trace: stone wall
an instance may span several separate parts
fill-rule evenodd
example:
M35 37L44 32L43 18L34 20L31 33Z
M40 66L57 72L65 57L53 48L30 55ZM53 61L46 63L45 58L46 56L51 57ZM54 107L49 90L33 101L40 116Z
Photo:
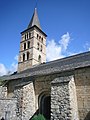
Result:
M23 87L23 95L22 108L22 120L28 120L34 115L35 111L35 99L34 86L33 82L32 82L24 86Z
M0 120L3 116L5 119L6 120L17 120L17 114L16 116L17 109L16 104L17 106L17 99L13 98L7 98L7 88L5 87L0 86Z
M45 93L45 94L50 95L51 87L51 80L49 76L47 77L44 76L36 79L34 85L35 83L35 107L36 111L39 110L40 106L40 99L38 99L42 96L41 95Z
M70 101L73 100L74 102L75 95L71 93L73 92L70 90L72 90L76 91L74 90L75 88L74 86L71 81L71 83L68 83L72 80L73 81L73 76L68 76L66 77L60 77L53 80L51 84L51 120L75 120L73 119L78 120L77 109L76 104L74 104ZM77 103L76 100L75 103Z
M71 120L79 120L78 112L77 99L76 89L74 77L72 76L70 81L69 84L69 91L70 99L71 113Z
M13 92L15 98L16 96L17 100L17 106L16 104L17 110L17 114L18 120L22 120L22 106L23 94L23 90L21 86L17 86L17 88L16 86Z
M7 96L7 87L4 87L0 86L0 98L6 98Z
M75 81L77 94L78 108L79 116L80 120L90 120L90 68L85 68L81 69L77 69L75 72Z

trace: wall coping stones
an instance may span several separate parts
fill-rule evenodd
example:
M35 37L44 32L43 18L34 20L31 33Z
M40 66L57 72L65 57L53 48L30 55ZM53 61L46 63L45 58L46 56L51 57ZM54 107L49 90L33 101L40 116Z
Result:
M56 78L50 83L53 84L62 84L63 82L63 84L66 83L67 83L72 79L73 75L69 76L65 76Z

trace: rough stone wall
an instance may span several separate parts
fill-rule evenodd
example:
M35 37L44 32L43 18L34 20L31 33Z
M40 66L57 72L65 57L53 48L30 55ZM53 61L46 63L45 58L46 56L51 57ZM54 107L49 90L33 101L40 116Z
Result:
M71 120L79 120L78 112L77 99L76 88L75 83L73 75L69 83L69 91L70 99L71 113Z
M50 95L51 87L51 81L49 77L47 79L44 75L43 77L37 79L34 84L35 84L35 107L36 111L39 110L40 105L39 107L39 103L40 104L39 98L41 94L45 93L49 95Z
M34 115L35 111L35 99L34 86L33 82L32 82L24 86L23 87L23 95L22 108L22 120L28 120Z
M13 92L15 92L13 94L15 95L13 96L17 98L17 106L16 104L17 110L17 114L16 112L18 119L18 120L22 120L22 103L23 95L23 91L21 86L18 86L17 88L16 86Z
M6 120L17 120L17 114L16 116L17 109L16 104L17 106L17 99L13 98L7 98L7 87L4 87L0 86L0 120L3 116Z
M90 68L88 67L89 68L77 69L75 72L75 81L77 94L78 108L79 116L80 120L90 120Z
M60 77L53 80L51 84L51 120L75 120L73 119L78 120L77 115L77 109L75 104L72 105L71 100L72 99L73 101L75 97L72 93L70 89L74 90L72 89L74 89L70 82L71 79L72 81L73 77L74 76L69 76L65 77ZM70 88L71 87L73 88Z
M6 98L7 96L7 87L4 87L0 86L0 98Z

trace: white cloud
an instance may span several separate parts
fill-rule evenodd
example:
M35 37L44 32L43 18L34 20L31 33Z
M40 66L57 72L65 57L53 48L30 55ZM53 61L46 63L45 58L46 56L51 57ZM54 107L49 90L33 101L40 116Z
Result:
M54 41L56 40L48 40L46 52L47 57L47 61L50 61L64 57L66 56L62 53L66 52L68 45L70 41L70 36L68 32L66 34L62 35L60 40L57 44L57 42Z
M84 49L88 51L90 51L90 43L86 42L84 46Z
M61 46L62 49L65 50L66 50L70 41L70 36L68 32L67 33L61 36L61 40L59 42Z
M6 67L5 68L4 64L0 63L0 76L7 74L7 70L8 71Z
M14 58L14 62L11 64L10 68L7 69L4 64L0 63L0 76L14 73L16 70L17 72L17 68L18 64L17 63L18 58L17 54Z
M46 53L47 57L47 61L49 61L57 59L63 57L61 54L61 46L58 45L55 41L56 40L50 40L52 41L48 41L47 48L47 55Z

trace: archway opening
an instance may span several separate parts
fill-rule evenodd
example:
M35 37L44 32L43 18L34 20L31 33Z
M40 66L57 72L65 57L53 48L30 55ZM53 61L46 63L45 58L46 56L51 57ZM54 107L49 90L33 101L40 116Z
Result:
M41 97L40 106L40 114L43 114L46 119L46 120L50 120L50 116L51 102L51 97L46 95L44 95Z

